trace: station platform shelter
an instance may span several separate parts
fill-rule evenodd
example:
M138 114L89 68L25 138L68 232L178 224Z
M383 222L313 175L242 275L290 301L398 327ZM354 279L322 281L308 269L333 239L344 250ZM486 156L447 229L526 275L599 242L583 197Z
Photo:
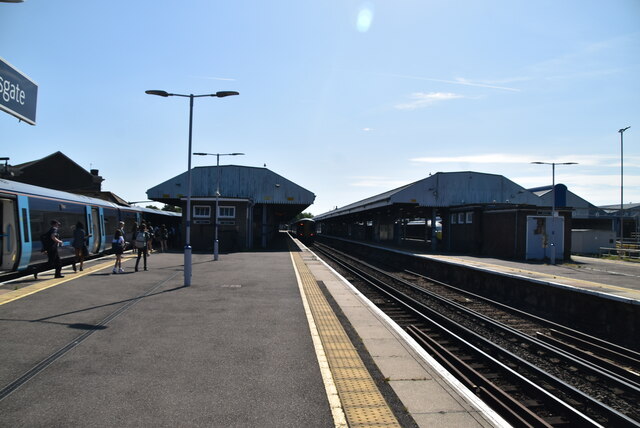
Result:
M462 172L437 173L421 180L322 214L314 217L320 234L381 244L414 246L421 245L425 249L521 260L568 259L571 253L571 208L556 204L554 216L550 207L536 194L500 175L466 171Z
M193 167L191 174L192 185L191 194L191 247L197 251L207 251L213 249L216 221L218 225L218 235L220 250L224 252L237 251L254 248L266 248L275 237L281 224L286 224L314 202L315 195L299 185L265 168L230 165L219 166ZM154 201L181 207L183 214L183 224L182 237L185 233L188 184L188 172L183 173L147 190L147 196Z

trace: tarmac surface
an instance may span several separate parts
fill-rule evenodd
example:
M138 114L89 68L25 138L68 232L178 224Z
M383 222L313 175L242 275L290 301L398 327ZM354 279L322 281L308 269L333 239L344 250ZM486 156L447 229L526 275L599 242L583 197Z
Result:
M125 258L123 274L112 274L113 257L88 262L83 272L72 273L67 265L62 279L53 279L49 272L0 285L0 426L23 427L79 426L170 427L304 427L391 426L488 427L508 425L426 354L408 341L412 340L342 278L307 250L290 252L283 248L271 251L224 254L214 263L211 255L194 254L192 286L184 287L182 253L154 253L149 260L149 271L133 272L133 259Z
M281 263L287 252L225 254L217 263L208 255L194 255L192 286L183 288L182 254L153 254L149 260L149 271L133 272L133 261L125 262L125 274L111 274L111 260L102 271L86 266L84 272L70 273L58 285L0 306L0 384L3 388L60 350L61 355L0 401L0 426L23 427L54 426L197 426L329 427L334 425L291 263Z

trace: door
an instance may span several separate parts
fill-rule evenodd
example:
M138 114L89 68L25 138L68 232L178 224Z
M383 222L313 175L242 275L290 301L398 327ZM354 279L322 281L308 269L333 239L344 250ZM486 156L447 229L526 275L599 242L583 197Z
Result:
M17 224L16 226L16 205L14 200L8 199L0 198L0 223L1 227L0 232L0 269L3 271L13 270L16 264L18 255Z
M526 260L543 260L547 258L554 260L557 258L562 259L564 251L564 217L540 216L527 216L527 237Z
M96 207L91 207L91 232L93 236L93 240L90 249L91 253L99 253L100 249L100 245L102 241L102 235L100 225L100 220L99 209Z

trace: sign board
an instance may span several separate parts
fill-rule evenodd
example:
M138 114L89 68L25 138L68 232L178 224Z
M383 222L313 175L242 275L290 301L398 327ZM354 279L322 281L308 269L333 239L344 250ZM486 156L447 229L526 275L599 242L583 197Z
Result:
M32 125L36 124L37 85L30 79L0 57L0 109Z

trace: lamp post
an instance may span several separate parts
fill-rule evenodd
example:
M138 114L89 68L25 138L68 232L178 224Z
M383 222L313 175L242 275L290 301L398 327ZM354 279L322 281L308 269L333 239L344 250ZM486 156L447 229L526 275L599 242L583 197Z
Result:
M215 220L214 255L214 261L217 261L219 258L219 242L218 237L219 215L219 208L220 186L220 177L219 160L220 156L233 156L244 155L244 153L228 153L224 154L216 153L212 153L196 152L192 155L205 156L209 155L216 156L217 161L216 164L216 168L217 180L216 189L215 216Z
M565 162L561 163L549 162L530 162L533 164L537 164L552 165L552 219L551 244L550 242L551 250L551 264L555 265L556 261L555 236L555 220L556 216L555 203L556 202L555 195L555 165L574 165L578 163L574 162Z
M620 191L621 198L620 207L620 241L621 247L624 247L623 238L623 179L623 133L631 127L629 126L618 131L620 134L620 144L621 160L620 164L621 176L620 182L621 180Z
M186 97L190 99L189 122L188 153L187 190L186 236L184 252L184 286L191 286L192 260L192 249L190 243L191 213L191 198L192 188L191 165L192 137L193 107L193 102L194 98L205 97L219 97L219 98L236 95L240 93L233 91L220 91L213 94L204 94L200 95L188 94L175 94L160 90L146 90L145 94L155 95L165 97L173 96Z

